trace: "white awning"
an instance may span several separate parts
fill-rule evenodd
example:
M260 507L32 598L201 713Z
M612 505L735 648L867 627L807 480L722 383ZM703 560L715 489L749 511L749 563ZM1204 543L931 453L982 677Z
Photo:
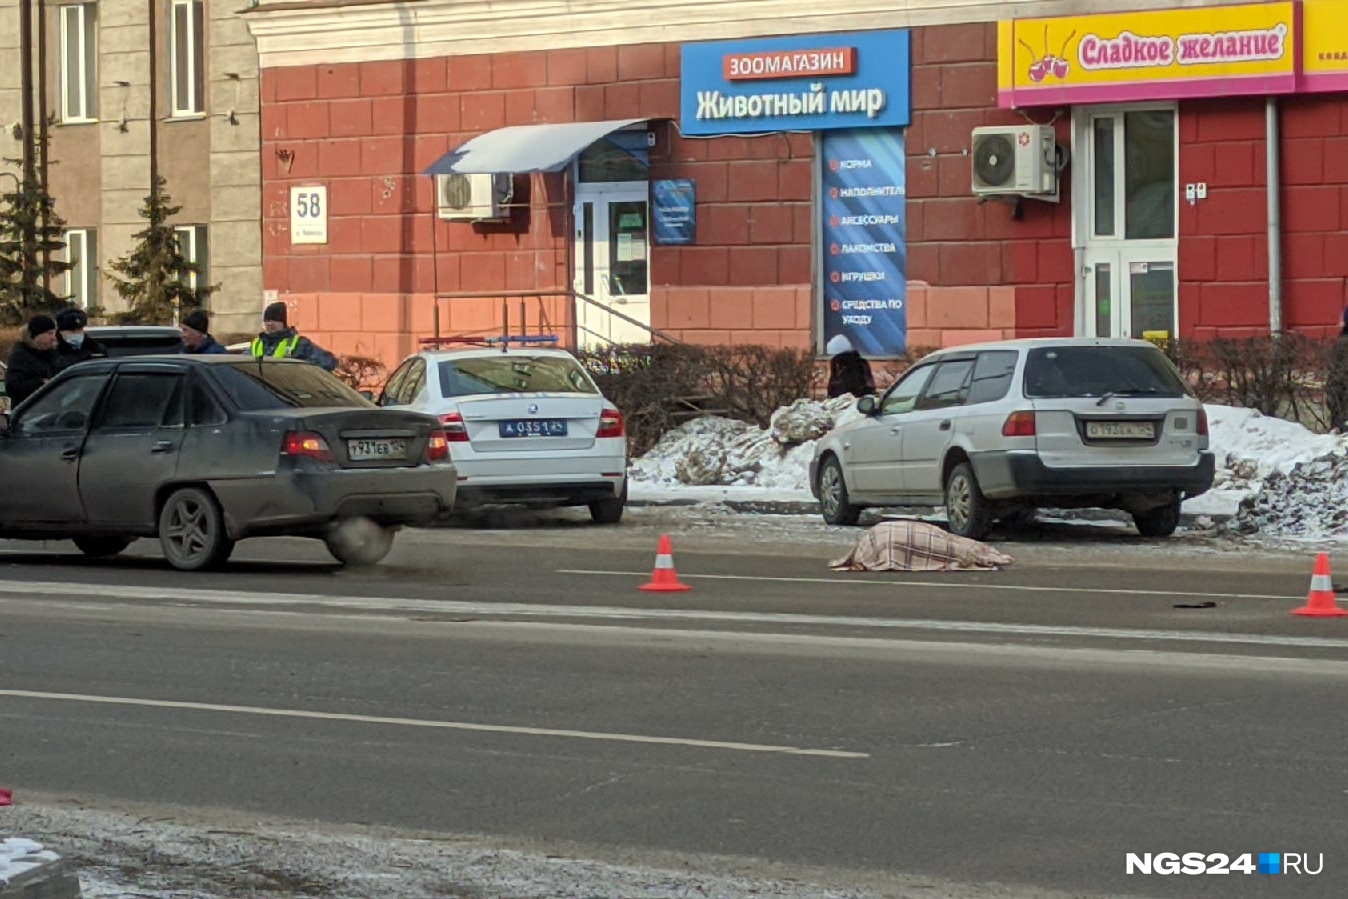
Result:
M555 172L566 167L572 159L591 145L609 134L648 120L646 118L592 122L508 126L479 135L434 162L424 173L432 175Z

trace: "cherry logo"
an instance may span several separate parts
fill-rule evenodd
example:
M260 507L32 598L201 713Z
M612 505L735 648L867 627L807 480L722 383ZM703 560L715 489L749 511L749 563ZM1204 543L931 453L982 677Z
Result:
M1059 80L1066 79L1072 67L1065 57L1067 46L1076 35L1076 30L1072 31L1064 41L1058 54L1053 54L1048 47L1048 33L1046 24L1044 38L1044 51L1042 58L1037 51L1022 39L1018 39L1018 43L1028 51L1032 61L1027 71L1028 76L1033 83L1040 83L1050 75Z
M838 160L834 159L829 161L829 167L830 171L836 172L839 168L839 164Z
M830 197L836 199L839 195L839 189L836 187L830 188Z
M841 301L835 298L830 303L830 307L831 311L836 312L841 311Z
M838 255L840 252L840 248L838 244L835 243L830 246L830 251L832 255Z
M835 271L830 274L830 279L832 283L839 283L841 280L841 274Z

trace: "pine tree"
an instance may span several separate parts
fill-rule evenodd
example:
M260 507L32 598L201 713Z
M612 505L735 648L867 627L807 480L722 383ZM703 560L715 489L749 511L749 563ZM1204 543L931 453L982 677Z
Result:
M51 285L64 283L63 275L72 267L64 258L65 221L55 212L55 204L35 170L24 171L22 160L8 159L4 162L20 169L22 175L0 172L12 185L12 189L0 194L0 324L16 325L39 313L51 313L67 305L68 296L54 291Z
M204 307L215 286L200 285L193 289L187 276L200 274L199 267L182 256L178 235L170 221L182 208L171 204L171 197L164 191L165 179L160 177L155 189L147 196L139 214L147 223L145 228L135 234L136 245L127 255L111 263L112 269L121 277L111 276L117 293L127 304L128 310L117 315L118 322L124 324L168 324L176 322L182 313L196 307Z

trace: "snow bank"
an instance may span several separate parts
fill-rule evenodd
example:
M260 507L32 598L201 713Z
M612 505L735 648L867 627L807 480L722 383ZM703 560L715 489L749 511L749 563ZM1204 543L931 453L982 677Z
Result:
M0 838L0 888L4 888L14 879L42 865L58 861L60 856L49 850L45 850L42 844L29 839L18 837Z
M1289 536L1327 536L1348 533L1348 435L1318 435L1298 424L1247 409L1208 404L1211 447L1216 456L1217 472L1212 491L1185 503L1186 513L1236 516L1231 526L1239 532ZM769 428L716 417L696 418L667 433L651 451L633 463L630 477L649 494L670 497L698 488L723 487L726 497L747 498L762 492L763 497L809 499L808 468L816 440L830 429L858 417L852 397L821 401L801 399L775 413Z

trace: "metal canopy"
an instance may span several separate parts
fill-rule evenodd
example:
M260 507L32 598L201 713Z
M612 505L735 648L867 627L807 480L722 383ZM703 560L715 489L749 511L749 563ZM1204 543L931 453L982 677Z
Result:
M649 120L645 119L625 119L593 122L508 126L482 134L444 155L424 171L428 175L556 172L562 170L580 153L592 144L612 133Z

